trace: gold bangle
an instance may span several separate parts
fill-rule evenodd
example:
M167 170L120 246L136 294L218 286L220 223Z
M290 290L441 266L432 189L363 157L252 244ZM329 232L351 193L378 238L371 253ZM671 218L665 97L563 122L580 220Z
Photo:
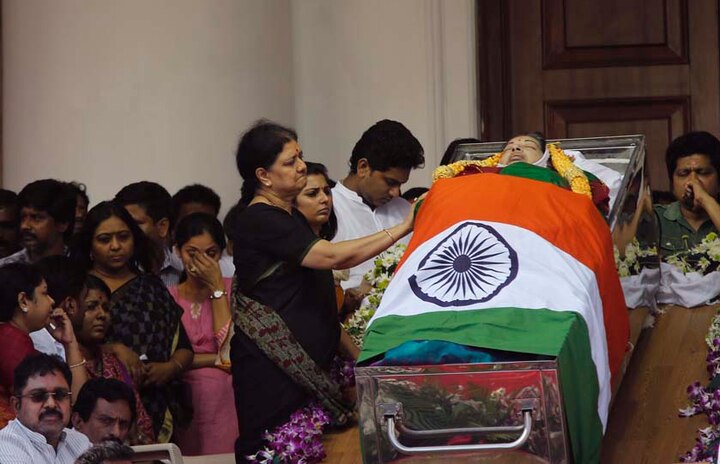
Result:
M72 365L69 365L70 370L71 369L83 366L86 364L87 364L87 360L83 358L84 359L80 362Z
M388 229L383 229L383 230L390 238L393 243L395 243L395 239L394 237Z

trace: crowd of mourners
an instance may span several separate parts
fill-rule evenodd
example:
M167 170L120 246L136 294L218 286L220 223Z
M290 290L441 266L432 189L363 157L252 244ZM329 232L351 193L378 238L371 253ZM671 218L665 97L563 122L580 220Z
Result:
M220 222L221 199L209 186L189 185L172 195L161 185L146 180L121 187L113 199L96 199L93 207L83 184L52 179L32 181L18 192L0 191L0 463L86 463L128 458L133 452L126 445L175 442L185 456L234 453L240 463L263 447L263 433L287 421L291 414L313 400L320 403L336 426L347 424L353 407L351 398L327 372L337 359L357 359L358 349L341 327L341 318L355 310L370 289L363 280L375 256L407 237L413 229L415 189L400 194L412 171L424 164L424 149L410 131L398 121L381 120L365 131L352 149L347 176L334 183L323 165L306 161L294 130L269 121L258 121L241 136L235 160L242 180L241 196ZM720 142L705 132L684 138L668 166L677 202L659 211L666 230L685 237L682 227L701 235L720 222L716 201ZM513 138L506 146L504 158L534 164L543 160L544 139L531 135ZM466 138L450 145L442 164L448 163L457 143L475 141ZM665 237L662 245L682 246Z
M187 455L234 453L239 463L263 447L263 433L287 421L292 413L316 398L329 410L336 425L347 423L353 404L326 372L336 358L355 359L359 351L341 327L340 318L357 307L367 290L361 279L377 255L407 235L412 229L411 203L401 197L401 188L414 168L424 165L423 147L401 122L382 120L363 133L349 157L349 174L336 184L322 164L305 161L295 131L269 121L258 121L240 137L236 155L237 168L242 178L241 197L220 222L221 199L209 186L190 184L172 195L159 183L143 181L123 186L112 199L92 199L82 183L48 179L33 181L16 193L0 189L0 374L0 463L58 463L99 462L111 455L123 460L129 445L173 442Z

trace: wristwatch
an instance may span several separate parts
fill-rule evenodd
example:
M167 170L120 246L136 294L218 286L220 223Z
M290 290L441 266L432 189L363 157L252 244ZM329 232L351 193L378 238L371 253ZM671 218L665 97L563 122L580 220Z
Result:
M214 290L210 296L210 300L219 299L227 295L227 291L225 290Z

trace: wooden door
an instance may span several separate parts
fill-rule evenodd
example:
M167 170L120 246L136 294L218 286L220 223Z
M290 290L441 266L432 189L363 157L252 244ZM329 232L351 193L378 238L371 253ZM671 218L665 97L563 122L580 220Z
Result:
M657 190L668 190L668 179L664 161L665 148L672 139L690 130L705 130L720 136L720 85L718 31L718 0L477 0L478 21L480 133L483 140L502 140L524 131L541 130L550 138L582 137L641 133L645 135L652 187Z

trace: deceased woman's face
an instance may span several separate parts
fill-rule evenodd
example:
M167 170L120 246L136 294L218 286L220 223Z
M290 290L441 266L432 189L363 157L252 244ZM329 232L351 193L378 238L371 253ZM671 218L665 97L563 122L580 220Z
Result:
M504 148L503 153L500 160L500 164L507 165L517 162L524 162L532 164L539 160L543 155L539 142L534 138L527 136L518 136L511 139Z

